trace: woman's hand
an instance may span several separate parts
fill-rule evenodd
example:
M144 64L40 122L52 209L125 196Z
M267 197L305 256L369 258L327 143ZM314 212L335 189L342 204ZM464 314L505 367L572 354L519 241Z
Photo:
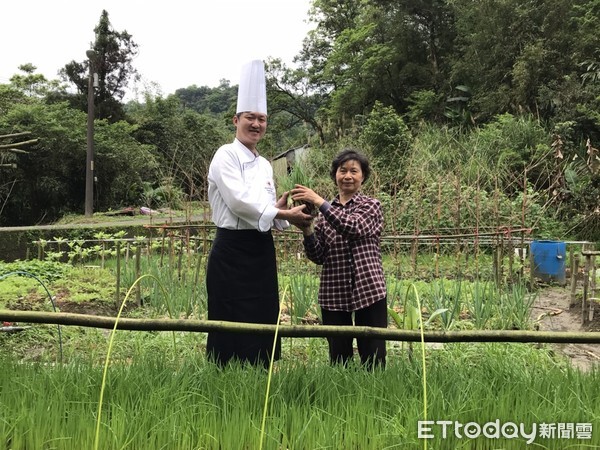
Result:
M311 189L302 185L296 184L294 188L289 193L294 201L301 201L313 204L317 209L326 201Z

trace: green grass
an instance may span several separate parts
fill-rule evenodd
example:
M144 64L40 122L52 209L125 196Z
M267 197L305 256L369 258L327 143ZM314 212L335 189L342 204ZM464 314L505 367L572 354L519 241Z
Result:
M99 442L102 449L142 448L146 450L195 448L258 449L267 373L261 369L234 367L222 370L205 362L203 356L189 343L178 351L144 351L125 361L115 359L109 369L101 420ZM372 373L353 367L342 369L329 366L324 359L300 362L286 354L276 366L271 385L263 449L421 449L427 445L429 449L488 448L523 449L524 439L459 439L452 434L442 439L438 428L435 438L426 442L417 435L418 421L423 420L422 367L408 360L405 354L391 352L387 369ZM591 423L597 427L600 419L597 403L600 393L600 371L579 372L552 358L545 350L522 344L451 344L440 350L428 350L427 355L428 419L484 423L491 421L523 423L530 429L534 423ZM48 448L59 449L92 448L102 372L100 363L82 355L63 365L45 365L19 362L5 354L0 360L0 442L12 449ZM594 430L591 440L535 438L535 448L560 449L582 445L600 445L600 430Z
M86 217L80 214L67 214L62 217L55 223L59 225L72 224L77 224L122 222L127 221L134 222L140 218L149 218L149 216L141 215L139 207L133 210L134 215L120 214L114 214L119 211L113 211L95 212L92 217ZM151 217L162 222L167 221L172 218L188 218L194 215L202 215L205 210L209 206L204 202L195 201L187 203L185 209L171 209L153 208L154 213Z
M402 343L388 342L388 367L372 374L353 366L345 370L329 366L326 339L284 338L282 360L276 364L270 388L263 448L268 449L497 449L520 449L526 446L524 439L464 439L451 434L442 440L439 426L432 440L418 439L418 420L488 423L493 421L523 423L529 430L533 424L588 423L600 427L600 411L596 405L600 394L600 368L581 373L544 347L520 344L446 344L439 350L426 350L426 373L418 358L410 358ZM259 369L234 367L222 371L205 362L205 334L119 331L115 334L101 411L99 449L190 449L194 448L259 449L267 373ZM62 326L62 359L59 354L59 334L56 326L36 325L19 334L0 333L0 449L56 449L93 448L103 371L111 331ZM418 292L424 315L447 308L448 316L436 315L427 326L436 329L527 327L531 294L520 284L501 290L488 282L463 278L433 280L400 278L388 270L388 302L399 311L410 293ZM54 296L94 307L110 306L115 313L115 261L106 260L105 268L36 261L1 267L3 275L18 270L29 271L40 280L14 275L0 282L0 307L51 310L44 286ZM203 257L157 257L141 259L141 274L152 275L141 281L142 307L126 310L129 317L166 316L201 318L205 310ZM318 268L295 261L292 268L292 261L281 258L280 289L296 324L305 311L313 310ZM560 449L600 446L600 431L595 429L590 440L536 438L533 448ZM129 289L137 277L132 260L122 269L121 292ZM423 374L427 373L427 404L423 398Z

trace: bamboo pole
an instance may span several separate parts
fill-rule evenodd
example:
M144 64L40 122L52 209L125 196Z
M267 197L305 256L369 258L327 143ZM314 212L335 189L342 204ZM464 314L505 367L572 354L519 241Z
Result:
M182 280L182 274L183 254L185 249L184 245L186 244L182 235L179 236L180 242L180 246L178 256L177 268L178 276L178 280L180 281L185 281L186 280Z
M576 294L577 282L579 267L579 258L574 257L571 253L571 281L570 302L569 307L571 308L575 307L577 302L576 299ZM572 251L572 246L571 249Z
M589 317L589 321L591 322L593 321L595 305L598 300L596 296L596 272L595 255L592 255L591 260L592 271L591 274L591 280L590 287L591 295L589 299L590 312Z
M529 258L530 282L530 287L532 288L536 285L535 282L535 263L531 249L531 244L528 249L529 251Z
M591 259L591 255L582 252L585 256L584 278L583 283L582 311L582 324L587 324L588 322L589 307L588 294L589 283Z
M474 260L476 273L479 274L479 238L480 216L481 211L480 208L480 192L481 194L480 185L480 171L478 167L477 174L476 202L475 217L475 233L476 235L474 239Z
M402 272L401 265L399 261L399 244L397 241L393 241L393 249L392 253L393 259L396 263L394 265L394 269L396 273L396 276L399 280L402 276ZM398 209L401 207L396 203L400 202L392 202L391 221L391 230L394 235L397 233L397 227ZM394 182L393 189L393 198L398 198L398 185Z
M192 255L191 248L191 244L192 242L189 228L185 230L185 239L186 247L187 265L187 269L189 272L191 265L191 253Z
M152 229L149 229L149 235L147 239L147 259L149 265L151 261L152 251Z
M271 334L275 332L277 325L180 319L141 319L121 318L101 316L67 313L60 313L37 311L22 311L0 310L0 320L13 322L67 325L109 329L116 328L120 330L145 331L162 331L207 332L213 331L242 333ZM600 343L600 332L557 332L510 330L463 330L459 331L423 331L423 340L427 342L489 342L530 343ZM421 332L417 330L402 330L391 328L381 328L358 326L292 325L279 325L278 335L282 337L318 337L343 336L364 337L396 341L421 342Z
M162 267L163 266L163 262L165 245L166 228L163 228L162 231L161 253L160 256L160 265L158 266Z
M527 178L526 174L527 168L525 168L524 185L522 204L521 217L521 228L526 230L527 221L526 217L527 217L528 198L527 197ZM524 235L525 234L521 233L520 238L521 238L520 247L521 252L519 256L520 262L520 279L524 279L525 253L524 255L525 249Z
M502 287L504 283L504 269L503 264L505 252L505 242L504 235L500 235L500 244L498 248L499 253L498 256L498 287Z
M441 188L442 184L441 179L438 179L438 192L437 201L438 205L437 210L437 216L436 233L439 237L440 231L442 201L441 199L442 197L442 192ZM435 240L436 251L435 252L436 255L435 260L435 277L439 279L439 270L440 248L440 242L439 238Z
M456 183L456 208L455 227L460 230L461 220L461 195L460 174L455 177ZM460 259L462 243L462 241L459 237L457 244L456 257L456 274L459 278L463 276L462 275Z
M136 279L139 279L141 276L141 243L136 248L135 263L135 267ZM141 307L141 283L136 283L135 292L136 305Z
M571 274L571 278L573 278L576 273L575 271L574 264L574 258L575 260L574 253L574 248L573 244L568 246L569 252L568 250L569 258L568 260L570 273Z
M417 267L418 245L418 237L420 233L420 227L419 214L415 211L413 224L414 228L414 237L411 243L411 259L412 273L413 277L417 277ZM422 189L418 191L417 204L421 204L422 198L420 194L422 191ZM422 208L419 208L419 211L422 211Z
M115 300L115 304L118 309L121 303L120 296L121 274L121 242L117 240L116 245L116 279Z

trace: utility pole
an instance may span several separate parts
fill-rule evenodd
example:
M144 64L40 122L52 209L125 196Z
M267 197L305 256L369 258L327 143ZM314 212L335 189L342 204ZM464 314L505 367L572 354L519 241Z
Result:
M94 114L94 86L97 86L97 73L95 73L95 68L97 59L97 55L95 51L90 49L86 53L89 60L88 95L87 135L87 149L86 172L85 199L85 217L92 217L93 213L94 168Z

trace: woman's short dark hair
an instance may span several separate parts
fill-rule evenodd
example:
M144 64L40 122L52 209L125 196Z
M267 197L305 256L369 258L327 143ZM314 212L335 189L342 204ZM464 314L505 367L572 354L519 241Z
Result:
M370 175L371 170L370 165L368 158L357 150L350 148L345 148L332 160L330 175L333 181L337 180L336 179L336 175L338 168L346 162L350 160L355 160L359 162L364 178L363 182L367 181Z

